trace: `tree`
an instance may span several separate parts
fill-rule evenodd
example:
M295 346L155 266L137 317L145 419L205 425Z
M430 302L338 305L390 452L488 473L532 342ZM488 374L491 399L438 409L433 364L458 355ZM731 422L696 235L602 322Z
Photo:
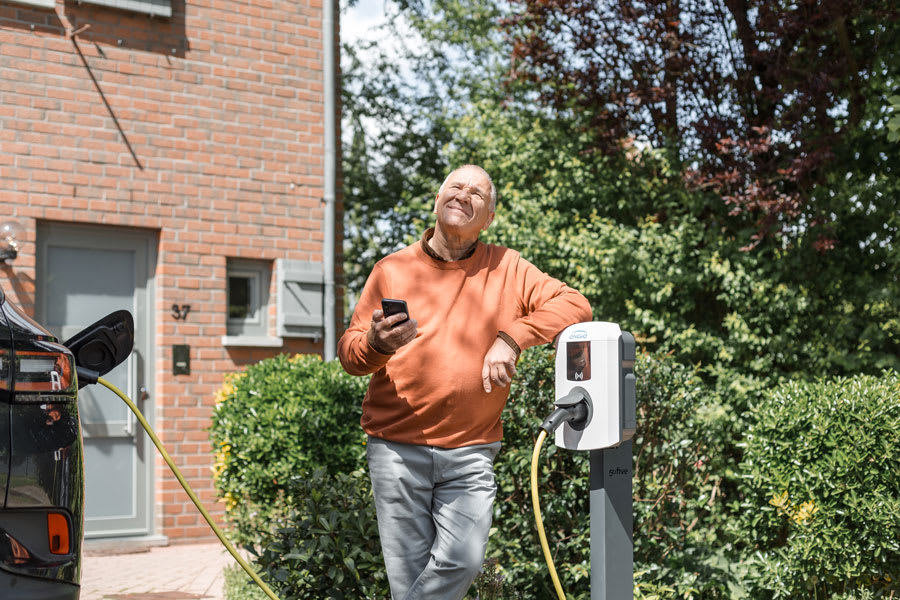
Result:
M422 90L404 81L400 63L389 57L373 42L362 48L344 47L342 98L344 114L343 172L345 217L345 277L351 294L360 292L375 261L410 242L421 230L421 223L427 212L436 181L442 178L446 163L441 151L449 136L445 124L436 116L441 114L441 98L428 89ZM369 55L362 61L360 54L367 51Z
M542 269L576 286L590 298L598 319L613 320L639 334L644 345L672 353L728 386L746 386L742 378L774 378L793 373L852 373L900 366L900 247L896 240L900 218L900 184L895 163L898 144L888 139L889 97L896 88L898 64L887 59L900 54L898 27L886 28L862 93L859 121L832 149L836 162L816 176L823 181L809 192L819 207L830 207L829 221L810 228L811 220L791 231L790 244L764 243L750 253L740 251L756 229L748 214L728 215L732 208L710 189L684 186L685 161L669 147L620 138L614 151L599 152L596 130L588 126L598 116L589 110L565 110L536 101L544 88L522 76L503 88L497 84L509 70L513 47L498 35L500 19L515 20L509 4L493 0L442 0L427 4L409 2L403 10L414 31L401 37L415 40L400 58L396 52L354 66L347 99L350 120L375 114L385 125L372 130L356 127L363 142L347 150L348 220L358 218L362 227L348 234L349 266L359 290L375 259L418 237L430 218L432 196L449 166L473 161L487 168L500 188L499 214L486 239L515 248ZM646 117L637 109L626 117L636 124ZM821 239L835 240L830 252L822 253ZM379 150L388 157L380 162L372 156Z
M512 46L511 82L534 87L538 99L564 119L584 115L583 127L592 134L586 149L607 154L620 152L624 141L636 138L658 148L670 148L691 187L715 191L728 205L733 215L748 213L757 223L749 247L769 236L792 238L834 220L831 196L817 192L832 172L845 168L841 161L855 130L873 125L864 121L868 106L883 107L885 99L871 96L872 83L890 72L896 81L898 57L896 40L900 10L890 1L849 3L838 0L801 0L794 2L767 2L760 0L674 0L638 2L579 0L512 0L513 14L504 21ZM836 240L824 226L815 233L818 250L831 248Z
M502 72L500 45L504 42L497 26L499 5L491 0L451 0L425 4L414 0L400 0L386 5L388 21L367 40L342 47L343 163L345 218L345 277L351 295L360 291L375 261L420 237L430 215L436 190L450 169L446 152L453 144L455 122L465 114L475 99L489 95L497 97L501 90L495 84Z

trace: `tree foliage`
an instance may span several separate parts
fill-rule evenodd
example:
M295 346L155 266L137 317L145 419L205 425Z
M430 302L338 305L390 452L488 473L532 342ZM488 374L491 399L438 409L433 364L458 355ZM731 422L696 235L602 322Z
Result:
M436 180L440 182L446 163L441 150L451 134L441 116L443 99L433 88L412 84L404 79L402 64L392 60L388 51L371 42L360 47L344 47L342 98L344 113L343 169L345 218L345 244L344 253L346 281L352 294L360 292L374 262L415 238L433 198ZM400 39L396 30L391 39Z
M651 347L671 352L742 389L754 379L801 372L811 374L869 372L900 365L900 243L900 185L896 159L900 145L889 138L896 113L890 100L897 91L900 42L897 23L886 19L854 37L870 68L856 83L863 98L854 127L836 111L824 110L825 119L837 126L829 164L815 171L816 185L803 190L828 215L825 223L807 211L780 244L770 240L750 252L741 251L759 230L755 218L746 212L736 215L719 193L685 185L685 166L708 159L685 118L700 123L699 108L677 122L679 135L667 139L661 111L653 118L649 104L623 100L616 127L632 127L631 138L617 129L615 151L598 151L598 128L588 126L603 111L594 104L556 106L550 101L580 94L577 76L591 54L577 54L590 28L573 29L578 18L598 25L576 11L603 11L621 33L615 50L610 36L594 40L608 61L627 49L648 53L661 42L647 30L644 42L621 46L639 22L629 19L661 10L663 4L598 4L545 2L533 5L499 0L437 0L427 3L408 0L397 5L412 32L409 52L352 63L349 76L363 95L348 94L348 120L356 119L355 107L387 107L378 115L385 127L372 129L345 168L348 191L348 267L351 288L360 289L375 259L418 237L429 222L432 197L449 165L475 161L491 172L500 190L499 214L485 240L510 246L543 269L577 287L590 298L596 318L621 322ZM705 80L702 60L720 65L723 90L738 81L731 47L739 43L736 25L726 26L689 17L699 6L684 2L678 32L696 32L685 52L694 61L690 76ZM553 37L554 72L548 63L539 80L515 61L517 34L543 32L530 18L529 8L546 11L545 21L565 17L571 35ZM884 8L872 3L853 7L844 26L859 29ZM748 9L754 23L773 27L774 11L788 11L795 21L801 16L780 5ZM796 31L798 48L817 36L814 19L805 31ZM739 104L718 107L737 122L748 118ZM791 57L797 86L802 63ZM600 103L602 87L598 82L592 98ZM499 85L511 72L516 76L507 87ZM699 35L701 21L709 26L709 35ZM636 64L653 75L647 59ZM354 219L369 225L357 230Z
M684 363L703 365L705 373L741 390L754 383L742 379L776 378L800 372L810 374L876 372L885 367L900 368L900 302L895 294L897 256L891 245L874 243L861 250L860 240L897 219L897 182L889 177L860 189L852 179L838 183L859 194L872 212L847 210L834 234L847 241L823 256L808 237L800 238L790 250L763 246L752 252L742 252L726 208L710 195L685 190L664 152L636 151L629 156L605 156L575 151L586 134L536 112L513 114L484 102L457 127L458 150L448 154L454 163L475 162L501 177L498 216L485 239L514 248L550 274L573 285L590 299L596 319L614 321L637 334L644 347L670 352Z
M845 158L854 151L854 134L860 127L870 132L885 125L885 115L875 112L886 104L879 87L886 79L896 86L900 11L892 1L849 3L838 0L802 0L798 2L767 2L759 0L671 0L656 2L621 2L585 0L512 0L512 14L504 22L512 44L511 80L533 88L537 99L564 119L578 118L591 135L586 150L617 154L625 141L636 138L658 148L670 148L683 163L687 184L719 194L734 214L747 213L757 220L751 246L770 234L793 238L796 232L834 221L832 195L818 191L832 172L847 173ZM837 243L827 227L817 231L815 242L821 251Z

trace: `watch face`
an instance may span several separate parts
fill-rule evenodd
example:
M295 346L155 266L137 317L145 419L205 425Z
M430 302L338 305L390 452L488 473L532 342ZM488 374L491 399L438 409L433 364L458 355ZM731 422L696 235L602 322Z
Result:
M590 341L581 341L577 342L566 342L567 368L567 379L571 381L587 381L591 378L590 367L591 363L590 358Z

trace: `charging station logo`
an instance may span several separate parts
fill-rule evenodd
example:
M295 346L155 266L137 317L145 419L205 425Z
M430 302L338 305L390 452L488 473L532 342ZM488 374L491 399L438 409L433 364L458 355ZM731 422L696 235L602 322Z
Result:
M576 330L570 334L569 339L573 340L584 339L588 338L588 332L584 330Z

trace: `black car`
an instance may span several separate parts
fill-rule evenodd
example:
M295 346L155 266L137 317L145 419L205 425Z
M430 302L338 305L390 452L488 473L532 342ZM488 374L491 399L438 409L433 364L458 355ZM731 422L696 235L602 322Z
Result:
M79 597L84 490L82 439L77 404L78 385L73 353L8 299L0 288L0 599L75 599Z
M97 380L127 358L133 349L134 327L132 315L126 310L115 311L62 343L8 299L0 287L0 600L78 600L80 593L81 546L83 534L84 496L83 448L77 401L78 389Z

